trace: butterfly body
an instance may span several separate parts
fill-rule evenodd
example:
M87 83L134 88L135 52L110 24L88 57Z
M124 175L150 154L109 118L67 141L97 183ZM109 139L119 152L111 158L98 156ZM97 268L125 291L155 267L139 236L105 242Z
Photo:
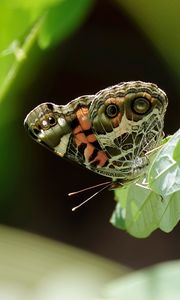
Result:
M122 184L129 181L134 180L144 173L149 162L147 155L149 151L158 146L163 136L163 132L164 116L168 102L166 94L154 84L137 81L122 83L105 89L94 95L90 95L79 97L65 105L58 105L51 103L43 103L38 106L28 114L25 120L25 125L33 139L60 156L72 160L101 175L111 178L113 182L118 182Z

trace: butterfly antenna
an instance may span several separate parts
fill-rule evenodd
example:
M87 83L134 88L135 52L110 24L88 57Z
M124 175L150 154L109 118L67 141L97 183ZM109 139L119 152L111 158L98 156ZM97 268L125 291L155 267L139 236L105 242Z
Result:
M106 186L105 186L95 193L88 198L84 201L78 205L72 208L72 211L74 211L80 207L93 198L101 192L107 188L113 183L109 182L106 182Z
M98 187L109 184L112 182L108 181L110 182L106 182L95 185L87 188L85 188L81 190L69 193L68 192L68 196L72 196L83 192L88 190L93 189L97 187Z

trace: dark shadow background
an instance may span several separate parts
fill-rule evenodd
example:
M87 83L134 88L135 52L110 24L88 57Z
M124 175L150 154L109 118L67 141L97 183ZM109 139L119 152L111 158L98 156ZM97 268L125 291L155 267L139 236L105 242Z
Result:
M21 158L23 162L23 167L20 172L19 182L13 193L13 201L7 201L6 212L1 217L2 223L17 227L68 243L109 258L134 268L140 268L155 263L172 259L180 258L180 239L178 225L169 235L156 230L148 239L136 239L123 232L112 227L108 221L115 206L113 192L105 191L75 212L71 212L71 208L84 200L90 193L86 193L69 199L67 195L69 192L103 182L104 178L57 157L31 140L25 131L22 124L27 113L34 107L42 102L49 101L59 104L65 104L76 97L85 94L93 94L104 88L122 81L136 80L151 81L159 85L169 96L169 105L165 123L165 133L170 134L178 129L179 117L178 113L179 103L179 91L174 83L174 76L158 52L131 20L110 1L97 1L91 13L82 26L71 37L67 39L57 48L41 54L43 63L36 71L24 91L19 91L19 97L23 99L22 108L22 113L18 118L18 123L14 124L18 129L18 135L21 139Z

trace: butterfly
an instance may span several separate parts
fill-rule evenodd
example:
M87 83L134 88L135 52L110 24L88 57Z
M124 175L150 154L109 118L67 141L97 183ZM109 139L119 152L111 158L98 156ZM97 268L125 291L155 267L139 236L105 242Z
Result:
M160 89L157 85L152 83L139 81L130 81L121 83L107 88L100 91L94 95L87 95L79 97L73 100L66 105L57 105L49 102L40 104L31 111L27 116L24 123L31 137L36 141L61 157L66 158L75 162L100 175L110 178L110 187L114 188L139 178L146 170L149 163L148 154L149 152L159 146L163 136L164 116L167 108L168 100L164 91Z

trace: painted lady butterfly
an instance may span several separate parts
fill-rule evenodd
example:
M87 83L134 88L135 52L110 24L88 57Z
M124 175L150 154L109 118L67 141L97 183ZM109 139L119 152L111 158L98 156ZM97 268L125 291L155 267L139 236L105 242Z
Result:
M131 81L118 84L100 91L94 95L87 95L79 97L65 105L58 105L51 103L44 103L39 105L28 114L25 120L25 125L32 138L61 157L67 158L74 161L92 171L112 179L112 188L134 180L144 173L149 162L147 153L159 145L163 136L163 131L164 117L168 101L166 94L159 88L155 84L138 81Z

